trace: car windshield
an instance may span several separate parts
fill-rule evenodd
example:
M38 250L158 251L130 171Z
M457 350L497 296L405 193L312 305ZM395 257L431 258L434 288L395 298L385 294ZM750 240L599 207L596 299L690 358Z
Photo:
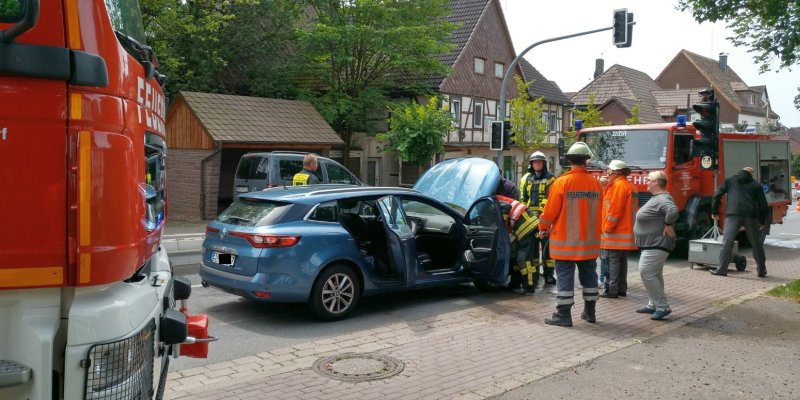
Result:
M593 152L594 156L590 161L589 167L606 169L611 160L622 160L634 169L658 169L666 167L666 162L668 139L668 130L613 130L584 132L584 140Z
M292 204L285 203L245 200L237 200L217 217L217 220L222 223L240 226L265 226L272 225L278 222Z

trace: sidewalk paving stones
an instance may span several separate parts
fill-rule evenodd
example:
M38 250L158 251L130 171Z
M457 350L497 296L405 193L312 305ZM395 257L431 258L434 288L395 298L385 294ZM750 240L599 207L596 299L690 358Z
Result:
M499 296L497 302L417 320L296 345L234 360L170 373L165 399L241 399L260 398L305 399L322 398L327 399L480 399L497 395L580 365L602 356L665 333L759 295L772 287L798 278L797 250L767 247L768 278L757 278L754 270L732 272L726 277L714 277L702 270L679 269L670 270L665 276L666 290L673 313L665 321L654 321L634 310L647 303L647 294L639 280L631 280L627 298L600 300L597 306L598 324L589 324L579 318L583 303L578 295L573 311L574 327L566 328L543 325L543 320L553 312L555 303L552 293L541 291L534 296ZM383 380L354 383L343 382L317 374L310 367L318 358L345 353L373 353L392 357L404 362L405 368L399 375ZM229 370L229 375L220 375L218 371Z

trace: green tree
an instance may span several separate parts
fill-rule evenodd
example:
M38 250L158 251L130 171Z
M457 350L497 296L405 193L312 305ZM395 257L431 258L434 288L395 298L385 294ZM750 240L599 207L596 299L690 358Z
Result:
M636 103L631 110L631 117L625 119L625 123L628 125L632 125L639 124L641 123L640 116L640 106Z
M775 0L680 0L677 7L681 11L690 11L697 22L711 22L724 21L734 31L734 36L728 38L736 46L748 46L763 73L772 69L772 63L775 59L779 60L778 68L789 68L800 62L800 17L800 5L797 1Z
M262 97L294 99L298 96L298 78L306 75L304 64L296 49L297 33L295 29L298 25L304 8L303 2L292 0L262 0L253 2L239 2L232 6L233 19L222 27L220 33L220 57L227 62L212 78L213 90L220 92L242 94Z
M322 90L309 91L307 95L326 120L345 142L344 153L345 163L349 162L349 153L353 132L360 131L369 132L369 117L374 110L385 109L390 93L404 93L411 96L426 93L425 78L433 74L444 74L448 69L439 62L437 56L453 49L449 38L454 26L445 19L449 12L449 0L309 0L311 12L308 23L298 30L300 50L312 68L310 76L319 80L311 83Z
M159 71L167 76L166 94L169 99L180 90L204 91L215 91L214 76L226 66L227 62L224 57L221 44L225 41L222 30L234 17L234 5L245 3L252 3L256 0L203 1L165 0L142 0L140 4L143 20L149 44L154 50L159 60Z
M429 163L435 154L443 152L445 138L452 126L453 118L448 109L440 107L438 97L431 97L426 105L421 105L415 102L396 105L391 107L391 117L387 120L389 128L386 133L377 135L378 139L385 143L384 150L397 153L401 160L411 162L419 166Z
M510 118L509 118L512 128L516 145L522 149L528 155L538 148L544 143L546 138L547 122L542 120L542 113L544 109L542 96L532 100L527 96L527 91L533 81L527 83L518 75L514 75L518 96L509 102Z

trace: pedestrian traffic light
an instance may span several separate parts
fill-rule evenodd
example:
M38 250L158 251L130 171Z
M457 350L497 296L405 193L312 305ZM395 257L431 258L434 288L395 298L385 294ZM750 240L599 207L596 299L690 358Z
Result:
M514 138L515 134L512 130L510 121L504 121L503 130L503 150L509 150L510 146L515 144Z
M619 47L628 47L631 45L628 41L628 13L627 9L618 9L614 10L613 19L613 44Z
M706 169L716 169L718 148L719 132L719 104L716 100L714 91L712 89L699 92L703 98L703 102L693 105L693 109L699 114L699 118L693 122L693 126L700 132L700 138L693 141L695 155L701 155L704 159L702 166ZM706 157L710 157L711 163L709 163Z
M490 150L500 151L504 149L504 128L504 121L491 121L491 129Z

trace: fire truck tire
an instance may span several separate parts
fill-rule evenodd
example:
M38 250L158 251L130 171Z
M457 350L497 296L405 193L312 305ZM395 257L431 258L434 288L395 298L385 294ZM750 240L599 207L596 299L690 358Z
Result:
M339 264L329 267L319 275L313 287L308 304L314 314L321 320L330 321L340 320L349 316L358 303L361 295L361 284L359 278L352 268Z
M747 261L746 257L738 255L737 255L734 260L735 266L738 272L739 271L743 271L745 270L747 265Z

